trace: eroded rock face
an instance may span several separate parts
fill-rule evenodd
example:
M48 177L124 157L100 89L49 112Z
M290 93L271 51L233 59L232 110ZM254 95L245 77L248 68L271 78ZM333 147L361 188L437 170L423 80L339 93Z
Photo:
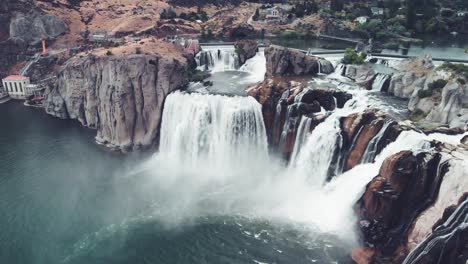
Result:
M300 51L288 49L283 47L275 46L271 46L265 49L265 54L267 66L267 76L271 77L274 76L289 76L312 75L319 73L319 58L310 56L308 56Z
M189 63L187 59L180 55L173 55L169 52L164 54L140 54L107 56L94 54L72 59L60 73L58 77L58 85L46 92L45 108L47 113L60 118L76 119L83 125L97 130L96 140L100 143L124 151L151 146L157 138L164 100L169 93L187 84ZM167 48L172 52L176 52L176 49Z
M468 193L465 193L458 203L449 207L444 211L443 216L436 224L432 233L426 238L406 257L405 262L409 264L427 264L434 263L434 260L439 260L439 263L465 263L468 258L468 253L467 249L468 241L468 228L466 216L468 213Z
M37 12L31 12L33 13L25 14L19 13L11 20L10 27L10 38L15 39L21 40L31 45L39 42L43 39L53 39L66 32L68 29L67 25L62 21L53 16L49 15L44 15Z
M400 71L396 73L392 76L388 90L389 93L397 97L404 98L410 98L414 91L427 87L428 77L430 73L434 68L431 57L427 56L419 58L409 59L400 63L399 67L398 67Z
M442 90L441 97L440 101L437 106L433 107L430 111L426 119L427 121L445 124L447 124L451 127L466 127L468 123L468 108L466 108L466 102L468 102L468 85L463 85L455 81L450 81Z
M372 162L378 153L389 144L394 141L402 131L402 127L400 126L385 114L377 110L369 110L362 113L355 113L340 119L343 138L343 144L341 152L342 171L347 171L353 168L360 163L365 162Z
M409 251L407 240L408 234L419 214L431 206L437 197L442 182L449 167L442 159L442 154L436 150L417 153L409 151L403 151L387 158L382 165L379 173L367 186L365 192L357 204L358 217L364 240L367 246L373 249L375 253L371 261L362 263L380 263L383 259L391 263L401 263ZM364 258L358 254L352 257L357 260Z
M371 89L372 88L372 84L375 77L375 72L373 69L366 65L346 65L346 69L344 73L344 76L349 78L356 82L359 85L367 89Z
M302 116L306 116L311 118L311 131L328 117L320 111L324 110L331 111L338 107L342 108L346 102L353 97L345 92L331 89L307 88L306 82L291 81L286 78L277 77L268 79L262 83L252 87L247 90L248 94L258 100L262 105L262 109L266 128L270 146L277 149L287 161L293 152L296 135Z
M239 61L239 65L243 65L248 59L253 58L256 54L258 50L258 45L256 41L254 40L240 40L235 43L235 48L238 55Z

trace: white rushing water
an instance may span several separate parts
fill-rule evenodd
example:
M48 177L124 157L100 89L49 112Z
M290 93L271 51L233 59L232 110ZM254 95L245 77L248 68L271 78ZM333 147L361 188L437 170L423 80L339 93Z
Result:
M356 242L354 204L361 196L367 183L377 175L384 159L402 150L417 150L429 147L428 140L436 139L451 143L458 143L461 137L433 134L428 136L412 131L402 132L396 141L384 148L379 155L372 154L367 163L359 165L327 182L327 171L336 164L331 164L335 153L340 150L342 142L339 118L375 106L386 107L370 98L367 91L349 90L353 95L353 99L347 102L344 108L336 110L310 133L311 118L301 117L290 167L285 167L282 162L268 155L267 138L260 104L250 97L232 97L216 95L176 92L166 98L161 127L160 150L136 172L150 176L151 183L165 199L172 216L168 221L172 223L188 218L210 215L238 215L275 221L296 223L321 232L332 233L347 241ZM264 53L260 52L240 69L259 76L264 74ZM231 53L227 52L213 65L213 71L232 69ZM214 50L211 55L219 55Z
M206 95L175 92L167 97L162 121L160 147L161 152L171 159L178 160L195 168L202 161L210 161L213 166L239 163L247 161L245 153L253 153L259 158L266 159L267 145L266 133L262 116L261 105L251 97L228 97L217 95Z
M235 51L234 47L214 47L210 48L206 48L196 56L197 63L200 70L204 70L207 65L209 71L210 70L213 73L217 72L232 71L238 70L239 66L239 61L237 53ZM206 58L202 58L203 55Z
M382 91L384 84L389 80L390 76L386 74L380 73L378 73L375 77L375 78L372 85L372 90L375 91Z

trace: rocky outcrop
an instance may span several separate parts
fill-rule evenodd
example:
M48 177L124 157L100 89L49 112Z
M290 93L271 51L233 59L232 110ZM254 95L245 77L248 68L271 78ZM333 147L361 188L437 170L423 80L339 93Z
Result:
M325 120L326 116L323 111L333 111L338 107L342 108L346 102L353 97L345 92L331 89L327 90L310 87L308 88L306 82L299 82L286 78L281 78L277 77L268 79L262 83L249 88L247 91L249 95L254 97L262 104L262 108L265 124L270 145L281 153L285 159L288 159L293 151L297 130L303 115L311 118L311 130L321 122Z
M466 220L457 221L452 218L452 224L440 225L447 222L448 216L455 213L454 208L465 200L468 189L466 178L467 165L465 163L467 156L466 150L456 146L433 142L433 149L415 153L408 151L403 151L387 158L383 163L379 173L367 186L363 195L356 206L365 247L353 250L353 259L359 263L402 263L408 253L412 252L405 263L432 263L430 256L436 256L440 263L463 263L466 259L466 242L468 238L466 229L460 229ZM417 254L422 258L413 258ZM427 239L432 242L423 242ZM464 260L459 262L452 260ZM443 246L434 246L438 244Z
M442 90L440 100L436 106L431 108L426 120L430 122L445 124L449 125L451 127L467 127L468 123L468 85L465 84L463 85L455 81L451 81ZM432 97L431 100L435 100Z
M405 259L404 263L411 264L430 264L436 259L443 261L443 263L464 263L468 258L468 253L467 249L468 241L468 221L466 217L468 214L468 193L465 194L458 203L445 209L443 216L435 226L433 232L412 251Z
M46 95L45 106L47 113L57 117L77 120L83 125L97 130L96 139L98 143L104 144L111 148L126 151L151 146L157 138L164 100L169 93L187 84L188 80L189 62L176 47L170 44L157 41L145 41L146 45L141 47L142 54L127 55L128 51L135 50L138 44L116 48L109 51L97 51L89 55L76 57L70 60L58 76L58 85L54 88L48 90Z
M393 75L388 89L388 93L401 98L408 98L412 95L415 90L422 89L427 86L428 81L428 77L431 72L434 68L430 55L425 57L408 59L402 62L398 67L399 71Z
M13 17L10 23L10 38L23 41L30 45L35 44L39 42L43 39L52 39L57 37L66 32L68 29L67 25L62 21L53 16L49 15L44 15L40 13L36 12L32 12L28 14L19 13L14 17Z
M349 78L354 81L359 85L367 89L371 89L372 88L372 84L376 75L374 71L370 66L364 65L346 65L346 68L344 72L344 76Z
M360 113L355 113L340 119L343 140L340 160L341 171L347 171L353 168L360 163L364 163L373 162L375 158L385 146L396 140L396 139L403 129L400 125L385 114L377 110L370 110Z
M254 40L241 40L236 42L234 46L235 46L236 53L238 54L239 64L239 65L243 65L248 59L253 58L256 54L258 50L258 45L256 41Z
M319 58L307 55L301 51L289 49L273 45L265 49L265 54L267 65L267 76L289 76L312 75L319 73Z
M394 262L401 263L402 259L408 253L405 248L401 248L406 235L418 213L422 212L436 195L442 180L443 175L446 171L446 166L442 170L439 166L441 154L426 152L414 154L410 151L403 151L387 158L384 162L378 175L367 185L366 190L362 197L358 202L358 210L359 222L363 235L364 240L369 247L375 248L378 255L392 257Z

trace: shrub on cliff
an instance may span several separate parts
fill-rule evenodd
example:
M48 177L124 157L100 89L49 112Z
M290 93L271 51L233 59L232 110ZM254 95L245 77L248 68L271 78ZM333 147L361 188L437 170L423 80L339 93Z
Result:
M447 62L438 67L440 68L438 69L446 70L452 72L465 78L466 79L468 79L468 66L463 64L455 64Z
M447 83L447 81L443 79L439 79L437 80L432 82L428 84L428 88L431 90L441 90Z
M345 64L360 64L364 63L366 56L367 58L367 53L363 52L360 54L359 54L353 49L348 48L345 52L344 58L342 59L342 63Z
M439 92L444 88L447 83L447 81L443 79L438 79L428 84L428 89L422 89L418 91L418 95L420 98L424 98L431 97L434 93L435 92Z

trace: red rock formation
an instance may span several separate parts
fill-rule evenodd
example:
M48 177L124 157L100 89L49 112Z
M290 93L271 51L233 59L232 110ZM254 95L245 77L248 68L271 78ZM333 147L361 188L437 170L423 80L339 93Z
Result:
M411 151L403 151L385 159L379 173L367 186L365 192L357 204L359 223L362 231L365 244L376 252L375 259L359 263L400 263L408 253L406 244L408 233L417 215L430 206L437 196L443 176L447 170L446 164L440 164L441 154L437 152L422 152L414 155ZM357 261L366 260L366 251L356 250L352 257Z
M342 118L341 123L343 138L343 156L342 160L343 164L343 170L346 171L351 169L360 163L365 153L369 143L380 131L383 127L387 117L382 113L376 110L369 110L365 112L352 114L346 117ZM401 131L401 129L397 126L393 126L387 129L379 142L380 143L377 147L378 153L387 145L395 140Z

